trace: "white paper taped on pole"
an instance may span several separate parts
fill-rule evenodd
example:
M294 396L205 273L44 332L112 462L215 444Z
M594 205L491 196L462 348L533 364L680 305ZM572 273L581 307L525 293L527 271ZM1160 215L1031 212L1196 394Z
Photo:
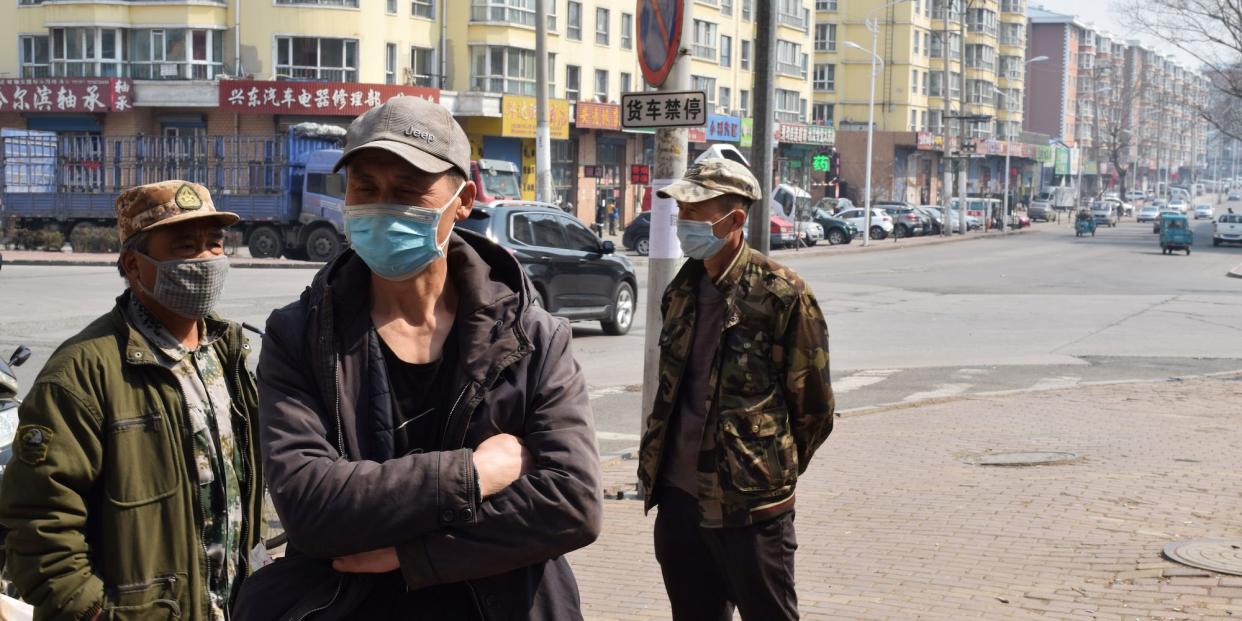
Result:
M675 200L671 199L660 198L658 191L673 184L677 180L671 179L656 179L652 181L651 191L655 193L652 197L652 202L650 230L649 259L679 259L683 256L677 236L677 220L679 216L679 209Z

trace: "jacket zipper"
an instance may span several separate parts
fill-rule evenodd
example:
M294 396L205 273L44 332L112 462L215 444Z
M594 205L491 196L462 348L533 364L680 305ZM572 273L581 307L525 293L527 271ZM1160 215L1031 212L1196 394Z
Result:
M338 447L338 451L341 457L346 459L350 458L345 448L343 436L343 420L340 411L341 398L340 393L340 361L334 352L333 357L334 390L335 400L334 413L336 421L336 426Z
M313 615L328 609L338 598L343 585L344 577L343 575L338 578L336 589L330 599L322 605L307 611L298 618L298 621L304 621Z
M141 591L160 584L175 585L178 578L175 574L164 574L143 582L120 585L113 588L119 593L123 593Z
M120 431L134 427L143 426L148 426L156 424L163 416L159 413L153 413L148 415L136 418L122 420L113 422L108 428L113 431Z
M245 450L243 460L246 476L243 493L246 503L246 509L242 515L241 531L238 543L241 549L239 556L239 565L242 569L234 578L235 582L240 576L249 574L249 566L248 533L250 525L246 515L254 509L254 500L252 496L254 491L253 468L252 460L250 459L251 447L249 432L249 418L238 408L239 412L244 423L241 430L244 442ZM244 391L241 379L241 368L244 363L244 355L235 363L234 374L237 394L235 399L242 400Z

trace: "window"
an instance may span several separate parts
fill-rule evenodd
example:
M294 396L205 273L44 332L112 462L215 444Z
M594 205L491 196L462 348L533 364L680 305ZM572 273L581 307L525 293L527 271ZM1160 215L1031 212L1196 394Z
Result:
M967 19L967 24L970 31L982 33L994 36L997 34L997 14L989 9L970 9Z
M930 112L929 119L930 123L929 130L934 133L943 133L944 129L942 125L943 115L943 111L939 110L934 110Z
M957 99L961 96L962 82L962 77L960 72L952 72L950 75L949 94L950 98Z
M832 125L834 122L834 105L830 103L815 103L812 108L812 121L817 124L826 125Z
M918 114L916 110L910 110L910 118L909 131L918 131Z
M776 16L778 24L785 25L801 30L806 31L808 24L807 13L802 6L802 0L776 0Z
M775 89L775 116L777 121L786 122L798 122L802 114L801 105L804 100L801 99L798 91L794 91L782 89Z
M815 7L817 11L834 11L838 10L838 4L837 0L816 0Z
M966 45L966 62L968 67L991 71L995 71L995 50L991 46L983 45Z
M751 68L751 52L752 42L749 40L743 40L741 43L741 50L740 63L741 69L749 71Z
M917 30L913 30L913 55L920 55L920 34Z
M995 97L992 83L984 80L968 80L968 102L972 104L991 105L995 106Z
M929 94L933 97L943 97L943 71L937 71L930 74L930 85Z
M121 30L110 28L52 28L51 33L51 74L56 77L118 77L124 75L124 55L123 34ZM179 61L185 61L186 30L178 30L182 37L176 42L175 50L180 57ZM175 64L173 69L180 69Z
M358 78L358 41L354 39L339 39L300 37L277 37L276 79L289 80L314 80L344 82L356 82Z
M928 55L930 52L930 42L931 38L929 33L925 32L923 34L923 45L924 55Z
M919 73L918 69L912 69L912 81L911 83L912 93L918 95L919 79Z
M595 41L597 45L609 46L610 42L609 29L610 13L609 9L601 8L597 8L596 12L595 33Z
M835 64L825 63L817 63L814 68L813 81L813 90L829 92L835 91Z
M396 84L397 60L397 45L389 42L385 47L385 84Z
M1001 31L1000 40L1002 45L1021 47L1025 45L1024 37L1025 33L1025 24L1004 24Z
M1001 77L1013 80L1021 80L1023 76L1024 62L1023 57L1013 56L1001 56L998 73Z
M633 48L633 16L628 13L621 13L621 47L628 50Z
M397 0L387 0L386 5L386 12L390 14L395 14L398 12L397 5Z
M722 15L731 17L733 14L733 0L720 0L720 8Z
M726 112L732 107L732 96L730 87L719 87L718 105L721 110Z
M130 75L137 79L159 80L164 79L196 79L201 80L214 79L223 71L223 32L208 30L161 29L137 29L128 31L128 54Z
M330 6L358 8L359 4L358 0L276 0L275 4L280 5L311 5Z
M547 80L547 96L550 98L555 98L556 74L556 54L552 53L548 53Z
M715 109L717 92L715 79L702 76L692 76L692 90L701 91L706 92L708 99L708 110Z
M752 21L752 8L753 0L742 0L742 5L741 14L742 20L747 21Z
M581 3L572 0L567 3L567 39L582 41L582 7Z
M744 118L750 116L750 91L746 90L741 90L739 96L739 110Z
M472 62L471 88L478 91L524 95L535 95L535 51L513 47L476 45L470 47Z
M777 56L776 62L777 72L786 75L794 77L805 77L805 72L803 69L801 47L799 44L783 40L778 40L776 48Z
M510 235L514 241L525 245L564 249L568 249L566 240L558 216L550 213L519 213L513 215L510 227Z
M929 83L930 73L929 71L925 71L922 76L922 94L925 96L929 94Z
M693 40L692 51L694 56L703 59L711 61L717 60L717 51L716 47L717 33L717 24L695 19L693 22Z
M587 253L599 253L601 246L600 238L578 222L568 217L560 216L558 218L564 228L567 241L566 249Z
M815 28L815 50L820 51L835 52L837 49L837 24L817 24Z
M925 110L920 112L920 126L925 132L928 128L928 112Z
M49 36L21 36L20 41L20 50L21 78L45 78L50 76L49 63Z
M580 66L566 65L566 91L565 95L567 100L576 101L580 99Z
M595 91L594 96L598 102L608 102L609 80L609 76L608 71L596 69L595 72Z
M472 0L471 9L471 21L478 22L486 22L503 23L531 27L535 27L535 21L534 0Z
M624 72L620 74L620 81L621 91L623 94L626 93L631 92L632 82L632 74Z
M723 67L732 67L732 37L722 35L720 38L720 57L719 64Z
M435 49L429 48L411 47L411 55L410 72L407 82L413 85L429 87L436 86L436 78L438 74L435 64Z
M411 5L411 16L429 19L435 19L435 0L412 0Z
M309 193L333 197L341 199L345 198L346 176L344 173L329 174L323 173L308 173L306 177L306 191Z

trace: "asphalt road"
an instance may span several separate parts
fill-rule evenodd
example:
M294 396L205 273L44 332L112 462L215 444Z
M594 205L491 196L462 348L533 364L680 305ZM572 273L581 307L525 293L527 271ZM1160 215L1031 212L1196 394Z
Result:
M819 299L829 322L834 384L840 408L847 409L993 391L1069 386L1092 382L1151 379L1242 369L1242 279L1225 278L1226 271L1242 262L1242 247L1211 247L1211 223L1197 222L1193 255L1162 256L1150 226L1130 220L1115 228L1101 228L1094 238L1077 239L1067 223L1042 225L1035 234L880 252L837 254L779 252L777 257L805 277ZM106 268L9 266L0 271L0 352L9 352L21 342L33 348L34 356L17 374L26 386L56 346L110 307L122 284L115 270ZM606 337L595 323L575 326L575 353L587 376L603 454L616 454L638 444L645 313L640 310L629 336ZM233 270L220 311L232 319L262 325L270 311L294 299L314 275L310 270ZM636 258L640 281L640 303L646 303L646 261Z

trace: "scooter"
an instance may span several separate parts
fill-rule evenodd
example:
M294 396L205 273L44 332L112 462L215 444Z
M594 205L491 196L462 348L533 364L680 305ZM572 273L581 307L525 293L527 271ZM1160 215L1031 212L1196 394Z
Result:
M18 424L18 408L21 402L17 397L20 387L13 369L22 365L31 357L31 350L24 345L18 347L6 363L0 359L0 478L12 455L12 447Z

